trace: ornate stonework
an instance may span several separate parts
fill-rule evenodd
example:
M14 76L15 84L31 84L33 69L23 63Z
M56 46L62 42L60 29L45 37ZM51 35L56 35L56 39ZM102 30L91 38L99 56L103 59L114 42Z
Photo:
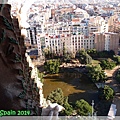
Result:
M25 52L26 48L24 44L24 37L21 36L21 31L19 28L19 24L17 19L15 18L11 18L10 12L11 8L11 6L7 4L1 4L0 7L0 109L7 110L29 110L31 111L31 115L40 115L39 110L40 112L39 107L40 101L39 90L36 83L35 83L33 79L31 79L31 68L29 68L29 65L27 61L26 62Z

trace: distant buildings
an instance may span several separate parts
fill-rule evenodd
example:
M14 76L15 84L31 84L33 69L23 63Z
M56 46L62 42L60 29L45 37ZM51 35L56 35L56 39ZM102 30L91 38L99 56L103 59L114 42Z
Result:
M32 18L32 22L31 19L28 20L31 25L31 26L28 30L28 37L30 40L30 44L33 45L37 45L39 57L40 56L44 54L42 53L44 50L61 55L63 54L63 47L69 53L75 53L79 50L84 49L91 49L95 48L99 51L105 50L110 51L108 50L113 50L117 53L119 46L119 36L116 32L115 34L113 29L119 24L118 19L118 15L114 15L119 13L119 8L118 6L115 10L113 7L109 6L95 6L91 4L90 10L91 8L95 13L96 16L91 16L87 10L84 10L71 5L62 5L64 6L58 5L56 8L56 5L52 4L45 7L39 6L40 11L37 12L37 15L33 15ZM98 9L98 12L96 12L96 9ZM31 9L31 10L33 14L32 7ZM87 6L86 9L88 9L89 8ZM104 14L106 16L101 16ZM107 14L110 13L112 14Z
M93 32L102 32L100 33L108 32L108 22L101 17L102 16L99 16L95 17L90 17L89 25L89 29L90 33Z

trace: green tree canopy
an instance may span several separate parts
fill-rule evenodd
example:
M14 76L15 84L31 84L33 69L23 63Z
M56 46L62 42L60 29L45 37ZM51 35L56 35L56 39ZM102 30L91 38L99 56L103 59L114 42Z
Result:
M109 100L113 98L114 94L114 90L110 87L107 85L105 85L104 88L100 88L99 91L99 97L104 100Z
M85 51L93 58L113 58L113 57L115 54L116 53L112 50L108 51L104 50L102 51L98 51L95 49L89 49Z
M77 100L75 104L75 108L77 112L77 114L81 115L82 116L89 116L87 115L92 114L92 106L90 106L88 102L83 99L79 100Z
M65 104L64 103L64 96L63 92L61 88L57 88L57 89L53 91L47 96L47 100L49 100L53 103L57 103L61 105Z
M45 71L47 71L49 73L53 74L54 73L58 73L59 72L60 60L56 59L52 59L54 60L47 60L44 65L45 69Z
M61 115L68 115L66 116L72 115L73 111L73 106L68 103L68 97L64 97L64 101L63 108L64 106L65 110L61 111Z
M76 53L76 57L80 62L82 64L91 64L92 62L92 57L91 56L87 54L88 53L84 51L86 50L81 50Z
M98 53L96 49L89 49L85 51L92 57L95 58L97 57L97 53Z
M116 66L116 62L115 62L110 59L105 59L107 60L101 60L101 63L100 64L103 70L104 68L104 70L107 69L112 69Z
M115 78L120 84L120 69L118 69L115 76Z
M71 106L68 102L68 97L65 97L61 88L57 88L57 89L53 91L47 96L47 100L49 100L53 103L57 103L61 105L66 109L62 111L61 112L60 114L63 115L72 115L73 111L73 109L72 104Z
M87 74L90 79L94 82L106 82L104 81L108 78L107 77L104 72L100 66L100 65L95 66L91 65L92 66L87 66L88 74Z
M115 64L120 65L120 56L117 55L113 57L113 60L117 63Z
M43 84L44 81L43 76L44 78L44 74L42 73L38 70L37 69L38 74L38 78L40 78L40 80Z

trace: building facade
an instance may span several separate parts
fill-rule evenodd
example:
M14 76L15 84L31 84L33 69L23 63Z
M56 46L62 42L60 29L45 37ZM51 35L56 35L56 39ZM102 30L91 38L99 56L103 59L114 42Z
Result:
M106 33L94 33L95 35L95 49L98 51L108 50L107 51L113 50L116 52L114 53L117 53L119 48L119 35L117 33L113 33L110 32Z

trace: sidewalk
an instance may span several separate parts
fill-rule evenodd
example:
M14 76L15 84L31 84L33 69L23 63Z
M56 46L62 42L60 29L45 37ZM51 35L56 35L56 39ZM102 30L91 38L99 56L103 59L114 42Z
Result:
M116 116L120 116L120 85L114 78L115 73L119 67L117 66L112 70L105 70L105 71L107 75L110 79L105 82L107 86L108 85L112 88L113 88L115 92L115 96L114 97L113 102L116 106L117 109Z

